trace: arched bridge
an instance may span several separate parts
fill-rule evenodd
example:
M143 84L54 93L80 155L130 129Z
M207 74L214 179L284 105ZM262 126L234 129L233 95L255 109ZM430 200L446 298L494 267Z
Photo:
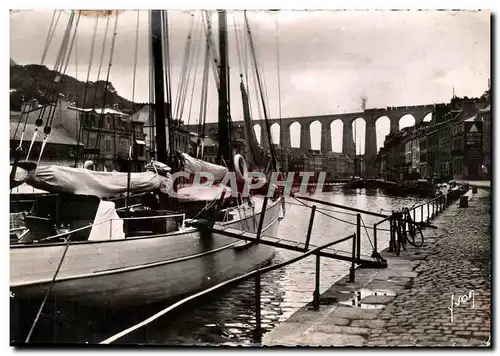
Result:
M396 133L399 129L399 122L402 117L409 114L413 116L415 120L415 125L419 125L430 112L434 121L436 116L436 110L440 108L446 108L448 104L431 104L429 105L407 106L367 109L361 112L314 116L294 117L278 119L269 119L270 125L276 124L280 125L282 135L280 141L280 146L286 148L291 148L290 127L295 123L300 123L300 149L306 152L311 148L311 140L310 127L313 122L319 121L321 124L321 151L324 153L332 151L332 139L331 124L338 119L342 122L342 153L353 156L355 150L352 127L355 120L360 118L365 120L366 125L365 138L365 152L364 156L366 160L371 160L377 153L376 134L375 125L378 119L386 116L390 121L390 133ZM253 120L254 124L260 125L261 129L261 133L260 142L269 143L264 120ZM189 125L187 129L196 133L198 129L198 125ZM217 123L207 123L206 126L207 133L211 126L217 126Z

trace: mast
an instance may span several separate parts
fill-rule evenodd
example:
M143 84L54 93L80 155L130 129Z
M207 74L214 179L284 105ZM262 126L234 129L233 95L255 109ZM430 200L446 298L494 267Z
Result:
M168 156L166 141L166 133L165 129L166 125L165 116L165 103L164 80L163 59L162 36L162 14L161 10L151 10L151 40L153 60L154 95L155 104L154 105L156 136L156 156L158 161L166 164Z
M220 79L219 88L218 92L219 96L218 119L218 125L219 147L218 158L219 164L223 164L223 159L227 165L231 165L230 148L229 126L228 117L228 97L229 85L228 81L227 40L227 29L226 12L223 10L218 10L219 36L220 68L219 67Z

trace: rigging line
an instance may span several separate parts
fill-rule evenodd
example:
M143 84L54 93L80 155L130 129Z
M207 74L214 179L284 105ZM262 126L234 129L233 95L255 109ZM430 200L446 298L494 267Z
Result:
M250 43L251 48L251 52L254 62L257 79L259 87L259 90L263 107L264 115L266 130L268 137L271 155L272 168L275 172L277 167L276 162L276 158L272 141L268 113L267 108L265 104L265 100L264 93L262 86L263 85L259 74L255 48L252 37L248 22L248 18L245 10L244 14L247 27L248 38Z
M169 104L168 110L170 122L172 119L172 109L171 105L172 101L172 85L171 83L172 79L170 61L170 35L168 21L168 13L166 9L163 13L164 21L164 25L165 33L164 31L165 45L165 58L167 78L166 85L167 83L167 99Z
M191 46L194 47L194 57L192 54L188 65L188 69L186 75L186 82L181 103L180 112L178 117L179 121L179 125L184 114L184 110L186 102L186 98L189 87L191 74L194 66L194 72L192 92L189 107L190 107L188 116L190 114L191 110L194 91L198 69L198 65L200 60L200 52L201 52L199 43L201 42L201 37L202 31L201 29L202 23L200 15L196 19L196 25L195 23L194 33L191 40ZM193 49L190 50L193 52Z
M363 226L368 239L372 248L373 250L374 248L374 246L372 242L366 226L363 219L361 213L360 216L361 222Z
M248 60L249 55L248 46L248 39L245 35L246 24L244 23L242 31L243 32L242 34L244 45L244 49L243 47L244 53L244 61L245 75L246 87L249 88L248 72L249 68Z
M187 38L185 43L183 60L181 68L179 75L178 85L175 99L174 110L175 117L178 117L181 98L182 98L183 87L185 82L186 73L190 57L191 41L194 24L194 14L195 13L191 12L190 17L190 23Z
M118 13L116 13L112 39L110 51L110 56L107 73L106 80L103 102L103 106L101 110L101 116L99 122L99 129L97 137L97 145L96 149L100 147L101 132L103 127L104 121L104 110L106 103L106 99L108 91L109 83L109 79L112 63L113 58L117 32L118 19L119 19ZM115 125L115 120L113 117L113 125Z
M332 213L336 213L348 215L353 216L357 216L357 214L355 213L348 212L339 210L335 210L324 208L317 207L316 210L319 210ZM303 204L299 204L287 201L286 204L287 204L304 207L303 206Z
M133 104L135 101L135 97L136 77L137 65L138 53L139 33L139 18L140 14L139 10L137 10L136 29L135 48L134 65L133 78L132 99Z
M136 28L135 48L134 55L134 69L133 73L132 94L132 110L133 112L131 116L130 114L130 124L132 127L132 115L135 114L135 94L136 80L137 64L138 54L139 32L139 25L140 13L137 9ZM132 150L133 143L133 139L135 134L135 128L131 127L134 133L130 136L130 140L129 157Z
M65 63L61 78L59 82L58 92L60 92L64 82L64 77L66 74L67 69L71 58L71 54L76 40L77 32L80 19L80 12L78 12L74 31L71 39L70 44L66 51L64 59ZM54 118L58 100L60 100L60 95L56 99L56 105L51 107L52 111L49 110L49 116L47 120L46 125L44 128L45 137L44 137L38 159L37 166L40 164L40 161L47 143L49 134L50 134Z
M62 255L60 259L57 267L48 289L45 295L41 305L38 311L34 321L32 325L25 341L27 344L30 340L33 332L36 326L49 296L52 290L57 276L59 272L68 250L70 244L71 238L70 240L71 235L67 237L67 239L66 244Z
M169 155L174 155L175 146L174 143L174 135L172 121L172 108L171 79L170 56L169 28L168 21L168 14L167 10L161 12L162 20L162 26L164 30L162 33L162 38L165 44L164 55L166 82L165 80L167 99L167 117L169 144ZM164 98L159 99L163 102Z
M205 21L204 24L205 24L204 28L207 39L209 46L211 63L217 88L219 87L218 68L219 59L213 36L212 29L211 15L208 10L203 10L202 14Z
M111 16L106 16L106 24L103 36L101 51L98 70L96 80L93 87L94 93L92 101L91 109L89 112L89 118L93 118L92 121L92 127L95 123L98 127L98 131L95 136L93 134L91 137L91 130L88 130L87 133L86 146L94 146L90 148L98 148L97 143L102 119L98 115L96 108L96 104L98 88L99 86L100 76L104 60L105 51L107 43L109 26ZM94 160L98 158L98 154L96 152L93 156ZM86 157L91 157L91 154ZM106 103L104 101L103 105Z
M75 32L75 45L76 43L75 50L75 95L73 99L76 107L76 102L78 95L78 44L76 34ZM79 111L75 110L75 129L77 130L79 129L78 124L78 112ZM79 142L77 142L75 149L75 156L77 160L78 154L78 150ZM77 166L77 161L75 161L75 169ZM78 141L79 139L79 130L78 132Z
M106 25L104 33L103 42L101 49L101 54L100 58L98 71L96 81L95 83L94 94L92 105L92 110L89 112L95 112L96 114L95 108L95 104L97 96L98 83L99 81L100 75L102 68L102 66L104 59L105 50L107 41L109 25L110 20L110 16L107 17Z
M257 54L257 49L254 45L253 38L250 33L249 23L248 26L248 31L250 35L249 35L251 46L252 44L251 50L254 55L255 66L256 66L258 74L257 73L259 80L261 77L263 83L262 90L264 97L263 108L265 103L266 108L264 109L265 111L267 107L267 112L269 113L270 108L268 96L267 91L267 86L264 65L259 62L259 58Z
M72 12L68 21L68 25L67 26L63 38L61 47L58 55L56 59L56 63L54 68L58 68L60 64L59 63L62 59L62 55L67 45L67 41L71 31L70 31L73 23L74 17L74 12ZM43 118L45 114L46 108L48 106L43 106L39 113L38 118L35 123L36 123L35 131L32 138L28 151L26 158L28 160L35 141L38 134L38 129L43 123ZM50 82L45 96L45 100L50 100L50 93L54 84L55 79ZM50 109L49 112L50 115Z
M60 68L64 59L64 56L66 52L68 41L73 23L74 19L74 12L72 12L68 20L68 23L66 27L58 54L56 58L56 62L54 66L53 72L60 72ZM57 74L54 80L50 81L47 90L44 97L45 101L51 101L51 93L55 82L60 79ZM36 121L37 127L41 126L43 123L43 119L47 106L43 106L39 113L37 123ZM56 93L56 99L59 93Z
M280 50L279 31L279 27L278 12L276 12L275 15L276 32L277 54L277 74L278 78L277 82L278 86L278 107L280 127L280 136L279 134L280 142L280 146L282 147L281 152L281 163L283 166L284 162L283 137L283 129L282 116L281 93L281 87L280 64ZM282 168L283 171L283 167Z
M202 52L201 50L202 36L202 31L201 29L202 23L200 23L201 27L200 25L199 36L198 34L199 41L198 41L200 45L197 46L196 63L195 68L195 72L193 80L192 88L190 97L190 101L188 115L187 125L189 126L191 117L192 107L194 95L194 91L196 84L196 79L198 71L198 66Z
M207 41L205 51L205 55L203 75L202 82L202 91L200 105L199 120L198 135L201 145L198 157L199 158L203 157L204 149L205 130L206 112L207 108L208 84L208 79L210 59L209 46L208 39Z
M99 18L99 15L97 15L92 38L92 42L90 52L89 64L87 73L85 86L84 90L83 101L81 105L83 110L85 109L90 77L91 68L93 63L93 59L95 47L95 43ZM83 134L83 127L84 129L83 121L81 118L85 111L83 111L83 114L80 114L80 128L78 132L78 135L76 149L77 151L75 157L75 167L77 166L79 153L78 154L78 149L80 142L81 137ZM76 99L75 102L76 105Z
M236 21L236 12L233 12L233 23L235 31L234 32L235 34L235 38L237 53L238 64L240 76L240 77L243 82L243 67L241 51L240 46L241 48L240 41L240 35Z
M69 47L67 48L66 55L65 63L61 78L59 82L59 92L63 86L64 81L64 77L66 74L69 63L71 58L71 54L76 40L77 32L80 19L80 12L78 12L74 32L71 39ZM56 106L54 106L53 110L52 115L50 118L50 123L47 124L51 126L53 122Z
M49 48L51 43L58 23L62 12L62 10L58 10L58 16L55 22L54 21L56 10L54 10L54 11L47 36L45 43L45 46L43 54L42 53L41 65L43 65L46 56L48 52L48 48Z
M198 46L196 40L198 37L198 28L200 24L200 19L199 16L196 20L195 26L193 31L194 33L191 37L190 43L190 47L195 47L195 52L194 56L192 55L193 49L190 49L190 59L189 57L187 68L185 80L185 84L182 95L180 103L179 113L178 113L177 117L179 124L181 119L183 116L184 108L186 100L186 96L189 88L190 76L193 66L195 66L195 73L193 81L193 92L194 90L194 82L196 78L198 59L199 61L200 46Z
M204 27L208 42L210 51L209 53L210 57L210 62L217 90L219 87L219 79L220 81L218 70L218 65L219 61L216 48L212 34L212 28L211 19L207 10L203 10L203 14L206 21L205 26L207 27Z
M148 119L149 131L150 143L149 141L150 156L151 160L157 159L156 150L156 143L155 139L156 133L154 125L154 105L155 101L154 92L154 69L152 51L152 37L148 35L148 50L149 78L148 82L149 86L149 94L148 96L149 100L148 109ZM151 23L151 11L148 11L148 23Z
M60 15L62 11L58 9L59 13L54 25L54 20L55 14L57 10L54 10L53 16L50 24L48 34L47 32L47 37L44 48L44 52L43 52L40 64L43 65L45 58L47 52L53 37L55 29L59 21ZM30 112L26 113L21 106L21 112L18 123L14 132L13 138L15 139L19 128L24 118L24 124L19 145L21 148L23 139L24 133L25 132ZM31 87L34 91L41 76L39 71L38 75L33 78Z
M357 226L357 224L335 217L322 211L324 209L316 209L319 213L331 218L345 223L350 225ZM296 200L303 205L309 208L312 208L312 206L308 205L294 197L291 197ZM391 231L388 229L377 228L378 231L382 231L389 232Z

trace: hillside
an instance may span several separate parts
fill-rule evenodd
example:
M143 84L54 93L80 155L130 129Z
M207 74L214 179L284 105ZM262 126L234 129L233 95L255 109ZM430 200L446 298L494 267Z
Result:
M23 66L16 64L11 58L10 67L11 110L20 110L22 98L26 100L37 98L42 105L48 102L47 95L50 89L52 99L58 93L64 94L65 98L74 103L79 107L102 107L106 103L105 107L111 107L117 105L123 112L132 113L134 103L118 95L111 82L108 86L107 94L105 95L106 81L102 80L95 82L89 82L86 89L86 83L66 75L62 76L59 72L51 70L44 66L32 64ZM58 82L54 81L59 77L62 79ZM86 99L84 103L84 95Z

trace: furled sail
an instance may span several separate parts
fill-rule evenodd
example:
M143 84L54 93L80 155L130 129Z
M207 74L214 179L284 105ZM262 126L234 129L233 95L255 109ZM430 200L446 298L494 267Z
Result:
M93 195L99 197L110 197L119 195L127 192L128 182L128 174L120 172L98 172L80 168L75 168L52 165L39 167L35 171L31 171L28 178L27 183L35 188L54 193L63 193L83 195ZM159 190L164 193L168 193L172 186L173 182L170 176L165 177L152 172L142 172L140 173L131 173L129 191L133 193L149 192Z
M195 158L185 153L181 153L183 164L182 170L188 173L193 174L200 172L208 173L213 175L216 182L221 181L229 171L227 167L225 167L198 159Z
M243 109L243 115L244 119L245 131L251 155L252 164L258 167L266 167L268 163L264 154L263 153L263 147L260 146L257 140L254 129L249 107L248 96L244 85L241 81L240 87L242 97Z

